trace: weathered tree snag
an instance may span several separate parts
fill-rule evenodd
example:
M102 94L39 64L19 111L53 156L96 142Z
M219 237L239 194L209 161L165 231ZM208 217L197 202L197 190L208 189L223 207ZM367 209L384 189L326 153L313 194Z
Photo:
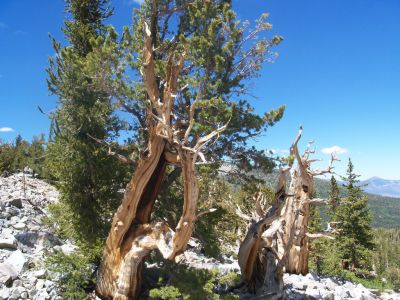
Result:
M277 245L273 238L281 226L281 221L279 220L280 212L286 196L285 189L285 180L286 174L289 169L281 170L278 184L276 189L274 203L265 213L260 210L260 201L264 195L260 194L255 196L257 210L260 220L251 224L244 240L239 249L238 260L246 290L251 293L259 295L263 299L280 299L283 286L283 272L277 268Z
M289 244L289 235L294 225L293 239L288 251L288 257L285 266L286 273L302 274L304 275L308 273L308 267L309 245L310 235L308 232L308 225L310 214L310 205L314 205L327 201L322 199L311 199L314 191L313 182L313 176L331 172L333 167L332 162L338 159L333 155L327 169L323 170L311 170L311 163L317 160L310 160L309 156L316 151L310 150L311 142L307 149L301 157L297 148L297 144L301 136L301 129L291 149L297 164L291 171L291 181L287 198L283 209L281 213L281 219L284 220L284 230L278 234L279 242L282 246L278 250L279 254L283 255L285 245Z
M283 275L284 271L291 273L304 274L308 273L308 243L309 239L323 234L313 235L308 234L309 205L319 203L324 200L310 198L313 191L313 176L329 172L331 172L334 155L329 166L326 170L311 170L309 156L313 152L308 148L302 156L300 156L297 146L302 130L301 128L290 150L290 159L288 168L281 170L276 190L274 202L265 214L260 204L260 195L255 196L258 220L253 219L245 238L239 248L239 265L241 269L243 280L247 291L256 294L256 299L283 299ZM285 192L286 175L290 170L291 180L288 193ZM243 216L242 212L238 210L238 215Z
M297 147L297 143L300 137L300 132L298 137L292 147L291 151L295 156L297 163L297 167L292 170L290 187L289 188L289 195L286 200L283 209L281 213L281 217L284 221L284 228L283 232L278 234L278 236L281 240L282 247L278 251L282 252L283 248L287 245L291 227L294 226L294 234L292 244L288 251L289 251L285 267L285 271L289 273L302 274L304 275L308 273L308 238L306 235L309 216L309 203L310 195L313 191L313 180L312 176L308 171L309 164L305 157L306 156L300 157L299 152ZM296 221L295 219L296 211L301 211Z
M140 291L142 272L144 261L151 251L157 249L165 259L174 260L176 256L184 252L193 230L194 223L197 218L197 203L199 190L195 166L198 156L204 160L204 156L201 152L202 147L225 129L226 125L218 128L205 136L201 137L191 135L194 119L194 112L195 102L201 98L201 86L197 97L190 106L189 124L188 128L182 128L172 120L174 102L178 88L178 80L183 64L183 54L171 54L165 68L165 77L161 83L156 77L155 65L153 59L153 41L151 37L151 31L146 24L144 32L145 40L143 54L143 78L149 101L151 105L147 111L148 121L148 148L145 156L140 159L134 175L127 187L122 203L114 216L100 267L98 273L96 291L97 295L103 299L111 299L120 300L137 299ZM151 222L151 213L164 176L167 164L179 165L182 172L184 191L184 202L182 215L174 232L166 222Z

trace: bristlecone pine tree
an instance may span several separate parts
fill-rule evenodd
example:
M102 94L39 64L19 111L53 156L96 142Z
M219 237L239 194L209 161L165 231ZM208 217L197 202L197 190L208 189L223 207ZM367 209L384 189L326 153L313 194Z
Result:
M216 163L227 157L234 158L236 163L246 165L249 161L254 165L272 164L262 152L246 147L247 138L257 135L280 119L283 113L283 107L260 116L254 113L252 108L243 97L246 91L244 82L256 75L263 62L271 58L270 47L279 43L282 38L262 39L252 46L248 44L257 35L269 29L271 25L265 21L266 15L262 16L253 30L237 21L229 0L205 1L196 0L190 1L159 0L146 2L135 13L133 31L125 29L120 50L122 63L118 70L129 64L137 76L129 79L127 74L120 76L108 86L120 106L136 118L134 126L139 130L135 137L142 138L140 144L147 143L147 148L141 151L135 172L127 188L121 205L114 216L99 271L96 289L98 295L104 299L135 299L139 297L144 261L151 251L157 249L165 259L173 260L185 250L196 220L203 212L197 212L198 186L195 164ZM152 220L152 211L168 165L176 166L182 173L184 192L184 201L181 218L174 229L166 222Z
M308 229L310 213L310 205L326 203L326 200L311 197L313 193L313 176L331 172L334 155L327 169L323 170L311 170L310 165L312 161L309 157L312 152L309 147L301 157L297 145L301 135L301 128L290 150L289 164L287 168L281 170L276 190L275 199L271 207L267 209L262 203L262 197L256 196L256 210L258 218L252 221L245 238L240 246L238 257L244 285L247 291L256 294L257 299L281 299L283 287L283 271L299 274L304 274L308 272L309 239L328 236L324 233L316 232L310 233ZM286 176L290 171L291 179L288 192L285 190ZM238 215L243 216L242 212L238 210Z
M354 174L354 167L350 158L347 171L347 176L343 178L348 195L340 200L340 204L336 210L336 215L338 236L336 238L343 269L352 270L368 270L371 266L372 251L374 247L372 230L371 225L371 215L367 205L368 198L363 193L359 185L358 175Z
M73 232L68 233L85 249L87 254L97 251L94 255L99 260L103 243L109 230L109 220L120 202L119 190L125 174L114 158L108 155L105 149L100 148L98 144L91 136L106 140L111 140L118 120L112 115L113 110L109 94L102 83L112 79L104 70L104 66L108 66L113 43L113 32L105 27L103 23L110 15L111 11L107 4L107 0L68 0L65 5L69 18L65 23L63 31L69 46L63 47L53 39L53 45L56 52L56 56L50 59L50 66L47 71L49 76L48 81L49 90L58 97L58 106L56 111L50 115L52 119L52 133L48 148L48 167L57 181L57 185L60 191L60 201L70 213Z

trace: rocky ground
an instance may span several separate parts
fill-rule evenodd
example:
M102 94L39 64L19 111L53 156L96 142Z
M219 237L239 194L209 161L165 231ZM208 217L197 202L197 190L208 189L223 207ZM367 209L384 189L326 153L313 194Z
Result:
M342 281L332 278L323 278L309 273L305 276L292 274L284 274L285 292L285 300L292 300L313 299L324 300L353 299L362 300L382 299L387 300L400 300L400 293L395 293L389 290L384 292L368 289L361 284L356 284L346 281ZM206 257L199 253L198 246L192 239L192 247L182 255L181 262L191 267L202 269L213 269L217 268L221 273L232 271L239 271L239 267L236 260L226 257L223 263L219 262L214 259ZM240 299L251 299L252 295L242 294Z
M395 300L400 299L400 294L397 294L392 291L387 291L383 293L375 290L370 290L366 288L361 284L356 284L346 281L344 282L330 278L322 278L308 273L306 276L284 274L284 280L286 288L286 299L322 299L326 300L343 299L356 299L360 300L381 299L389 300L390 299Z
M48 204L57 200L58 193L52 186L40 180L33 178L27 174L20 173L7 177L0 177L0 295L0 300L33 299L37 300L54 299L61 299L57 294L57 285L50 280L44 265L44 255L54 251L61 251L68 252L72 250L73 246L60 240L51 231L41 220L47 214L45 209Z
M50 185L27 174L20 173L7 177L0 177L0 300L13 300L24 299L45 300L62 299L58 294L58 287L44 266L44 256L55 251L61 251L69 254L75 247L69 242L63 241L53 234L51 228L44 224L42 219L46 214L47 205L57 200L58 195L56 190ZM400 295L392 292L379 293L349 282L340 282L330 278L319 278L310 274L303 276L285 274L286 299L394 299L400 299ZM197 250L202 247L192 240L189 249L181 258L181 263L196 268L210 269L217 268L222 272L230 271L239 269L236 261L230 257L221 262L205 257Z

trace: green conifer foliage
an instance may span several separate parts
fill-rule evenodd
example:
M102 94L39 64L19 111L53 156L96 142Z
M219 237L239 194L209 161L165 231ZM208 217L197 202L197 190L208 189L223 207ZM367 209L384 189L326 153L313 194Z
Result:
M190 104L197 98L194 114L194 123L189 140L215 130L216 124L226 124L229 120L229 125L219 136L215 142L208 144L204 152L208 160L217 162L213 165L217 170L222 160L227 159L238 167L236 171L241 171L241 176L254 167L269 171L274 166L266 153L248 145L248 140L259 135L282 118L285 106L266 112L262 115L255 112L253 107L249 101L250 97L249 80L258 76L260 70L264 63L275 59L276 55L271 49L282 41L282 37L278 36L267 38L264 33L273 27L267 20L268 14L263 14L252 28L248 22L239 22L230 0L204 1L159 0L145 2L140 9L134 12L134 23L131 29L125 27L121 51L124 55L123 61L128 62L132 69L129 76L123 76L113 89L116 93L118 101L123 110L133 114L137 122L131 126L135 130L132 135L140 139L138 132L145 132L146 109L149 105L140 73L143 67L142 57L144 21L156 32L152 33L155 52L156 75L160 80L165 77L166 64L168 57L174 53L184 53L184 67L179 79L181 90L177 96L174 112L174 126L187 129L190 112ZM158 25L152 27L153 23Z
M18 135L13 143L12 142L8 143L0 141L0 175L5 174L10 174L18 171L22 171L26 167L30 168L33 172L35 176L46 177L46 172L44 168L44 161L46 156L45 151L45 142L43 134L35 136L30 143Z
M311 241L309 245L310 250L309 261L309 267L317 272L317 274L322 274L322 266L324 258L324 247L326 240L322 238L318 238ZM308 229L310 233L315 233L322 232L324 228L323 227L322 220L319 208L315 206L310 206L310 217L309 222Z
M358 176L354 172L354 166L349 158L347 175L344 179L346 183L347 196L341 199L340 204L336 209L337 227L338 233L336 237L340 257L342 261L342 267L345 269L355 270L356 269L367 269L371 267L371 256L374 245L371 224L371 215L367 205L368 198L363 194L359 184Z
M329 195L328 210L328 214L330 217L331 222L336 220L336 211L339 204L340 206L340 190L336 180L334 176L332 176L330 180L329 189Z
M70 238L77 240L84 248L93 249L100 245L107 234L111 216L120 202L121 195L118 191L124 184L125 170L92 137L103 140L112 141L118 128L118 120L113 114L113 108L110 95L107 89L107 82L112 81L111 69L116 57L116 36L112 28L106 28L102 22L112 13L105 0L67 0L66 7L69 17L64 26L64 32L68 45L64 47L53 39L54 48L56 52L55 58L50 58L50 66L47 70L49 91L58 96L58 108L52 116L53 122L51 140L48 147L49 157L47 165L52 175L56 180L60 193L60 203L71 218L68 222L72 225L68 233ZM94 256L98 257L102 251L100 246Z

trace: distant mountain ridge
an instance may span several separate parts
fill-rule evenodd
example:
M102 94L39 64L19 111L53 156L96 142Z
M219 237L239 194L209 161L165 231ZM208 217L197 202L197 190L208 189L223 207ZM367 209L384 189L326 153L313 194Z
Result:
M375 227L394 228L400 228L400 197L394 197L379 195L365 190L366 186L363 187L363 188L368 199L368 204L371 211L373 217L371 226ZM323 198L328 198L329 184L329 180L322 179L318 178L314 178L314 186L317 196ZM341 182L340 181L339 186L342 196L345 196L346 191ZM322 206L322 210L321 212L326 219L325 210ZM382 186L388 181L383 179ZM365 184L366 182L361 183Z
M400 194L396 197L377 195L377 193L385 190L382 188L378 191L376 189L372 192L365 190L365 193L368 198L368 204L373 217L371 226L375 227L394 228L400 228ZM318 178L314 178L314 182L315 196L326 199L330 196L328 194L329 190L329 180ZM278 176L278 172L276 170L269 174L264 174L261 172L252 172L257 178L262 179L272 188L274 188L276 184ZM389 184L387 182L400 182L400 181L380 179L378 181L376 176L368 180L373 179L373 187L383 187ZM342 182L338 182L341 195L343 198L346 193L346 189L343 187ZM321 213L324 219L327 219L326 208L321 205ZM394 189L390 189L391 193L393 193ZM365 180L362 184L366 184ZM389 189L385 191L388 193ZM362 188L366 189L366 186Z
M400 180L388 180L377 177L373 177L360 183L364 184L362 185L367 184L363 186L363 190L367 193L373 194L390 197L400 197Z

